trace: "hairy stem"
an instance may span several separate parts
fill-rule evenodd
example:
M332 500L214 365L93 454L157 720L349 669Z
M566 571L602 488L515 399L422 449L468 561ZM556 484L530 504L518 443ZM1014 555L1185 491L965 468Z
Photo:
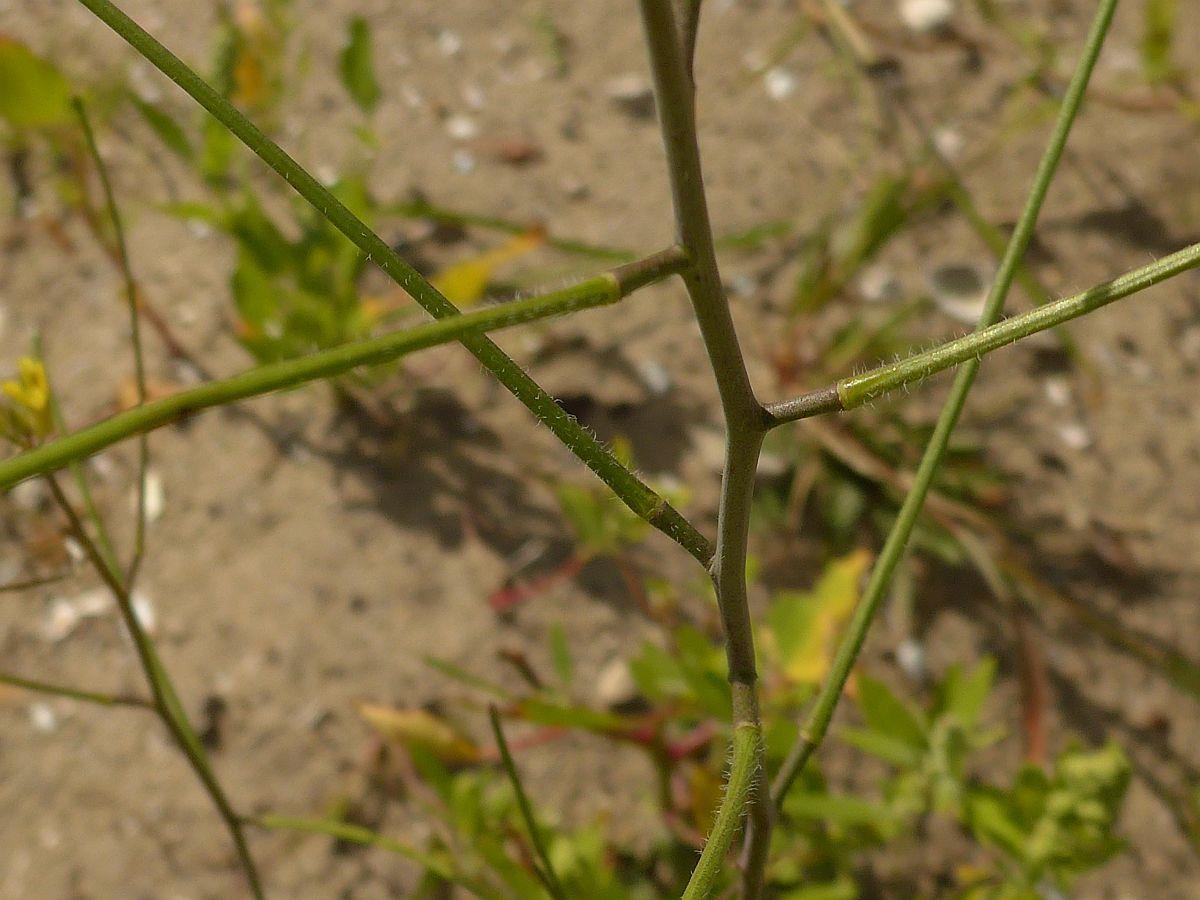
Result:
M295 160L273 142L227 100L109 0L77 0L194 99L294 189L436 319L455 315L459 310ZM580 460L599 476L630 509L706 564L711 556L710 543L673 508L617 460L610 451L572 417L515 362L483 334L467 334L460 342Z
M0 462L0 491L34 475L44 474L91 455L126 438L168 425L198 411L343 374L357 367L384 363L421 349L461 339L464 335L507 327L573 311L614 303L636 288L681 270L687 261L681 250L674 248L549 294L491 307L285 361L260 366L227 379L218 380L147 403Z
M697 865L692 874L683 896L683 900L706 900L716 890L725 859L742 818L745 814L756 779L755 774L761 760L761 730L756 724L742 723L734 728L732 747L732 762L722 801L718 809L715 821Z
M1164 258L1072 296L1055 301L925 351L841 380L834 385L767 407L773 426L828 412L853 409L897 389L922 381L941 371L983 356L1039 332L1054 328L1119 300L1138 294L1159 283L1200 266L1200 244L1194 244Z
M752 624L747 599L745 569L749 522L755 473L767 420L750 382L718 269L704 185L695 120L695 91L690 69L691 48L695 37L695 19L685 22L682 31L676 24L671 0L640 0L672 193L678 240L690 257L693 267L682 273L717 383L727 434L718 520L717 546L711 569L724 629L736 725L760 726L755 693L756 672ZM750 803L756 827L752 832L757 842L769 841L770 815L761 802L766 791L755 790ZM758 896L752 885L760 878L748 872L746 897ZM764 776L761 757L750 771L756 781ZM765 855L755 850L748 858L765 863ZM699 3L691 0L688 7L698 17Z
M920 463L912 487L904 501L837 652L829 675L772 787L772 801L778 808L792 783L825 736L837 704L876 613L888 591L895 568L904 556L907 544L979 368L980 358L974 357L965 362L956 379ZM1101 0L1079 61L1061 105L1049 143L1036 171L1033 185L998 270L979 323L980 332L997 321L1023 255L1031 239L1043 203L1081 105L1086 88L1111 22L1118 0Z

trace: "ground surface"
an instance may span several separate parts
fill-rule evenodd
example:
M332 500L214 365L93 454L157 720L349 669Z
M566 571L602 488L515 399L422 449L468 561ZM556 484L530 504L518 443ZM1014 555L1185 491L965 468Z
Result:
M355 770L367 736L352 701L415 703L455 696L457 689L421 664L426 652L510 680L494 651L516 646L544 661L547 630L563 622L583 673L596 673L652 632L615 577L604 574L559 586L499 621L484 603L529 540L562 547L566 528L539 474L584 474L462 350L451 346L413 360L411 389L397 401L405 427L386 437L339 413L319 386L248 406L263 423L220 412L156 434L151 444L167 502L152 531L142 589L156 610L158 641L192 711L217 696L228 706L216 767L246 809L318 810ZM331 74L346 16L361 12L374 26L385 98L375 118L382 143L371 170L378 192L402 199L414 186L453 208L549 223L555 234L650 250L670 240L669 205L657 128L611 101L607 82L646 70L633 1L548 4L570 45L568 78L556 78L531 22L539 4L296 2L296 36L313 72L283 105L283 141L305 165L338 167L358 151L342 134L357 123ZM1009 350L987 363L965 423L1012 482L1010 512L1050 581L1164 645L1195 655L1200 626L1200 310L1195 279L1187 276L1072 327L1105 382L1097 393L1072 371L1048 370L1035 350ZM9 692L0 701L0 897L233 897L243 889L211 806L150 718ZM802 230L854 202L874 174L895 164L880 148L873 116L826 44L812 34L781 62L795 89L773 98L752 70L799 19L794 3L709 1L698 57L702 139L715 228L721 234L784 218ZM712 528L719 411L684 295L672 283L620 307L498 339L554 393L598 396L593 425L630 434L644 471L693 485L688 513ZM1068 620L1049 613L1037 632L1051 676L1050 741L1118 739L1140 767L1121 828L1134 849L1082 885L1080 896L1193 897L1200 867L1154 782L1181 790L1200 761L1200 720L1195 701ZM1080 288L1189 243L1200 230L1195 127L1177 113L1091 105L1080 120L1039 232L1038 273L1056 293ZM38 226L9 218L0 224L0 356L5 372L39 327L70 419L82 423L108 411L129 363L115 273L78 222L68 222L69 253ZM129 118L102 142L131 221L132 253L145 288L181 338L216 372L234 372L248 361L228 333L230 246L152 211L173 185L185 197L198 191L186 174L148 159L154 140ZM997 134L1002 90L1028 63L1016 45L963 9L958 28L983 43L978 68L968 69L962 45L910 41L889 2L857 4L902 60L910 91L926 118L961 135L967 158ZM0 660L6 670L120 690L139 688L139 672L112 615L86 621L60 641L43 633L53 597L75 597L93 585L84 574L0 603ZM611 750L572 740L526 754L523 764L542 803L580 821L611 807L636 831L647 774ZM186 103L75 3L0 1L0 30L18 35L83 81L123 69L181 111ZM409 869L382 853L333 855L323 839L255 835L254 847L274 897L402 896ZM935 668L989 651L1014 671L1013 633L977 580L949 580L921 610L919 633ZM753 377L763 397L783 392L767 359L777 349L790 281L781 246L773 244L726 262ZM1040 123L1017 132L967 179L986 217L1012 222L1047 128ZM907 232L885 257L910 292L921 292L930 266L987 258L959 218L945 214ZM129 0L125 8L189 61L208 59L212 4ZM31 494L1 502L0 582L24 572L46 516ZM469 115L482 135L533 141L545 156L519 169L478 151L473 171L456 164L447 120ZM1099 87L1118 93L1135 67L1141 4L1126 4L1095 79ZM1049 26L1073 59L1093 4L1075 1L1004 4ZM133 458L127 448L104 454L99 499L115 519L128 513ZM685 581L696 575L689 559L656 536L641 559L647 569ZM672 386L656 397L627 373L649 363L665 367ZM1008 674L994 714L1017 731L1016 678ZM1200 46L1200 11L1183 3L1181 48ZM587 334L584 355L555 359L554 340ZM802 587L813 570L786 562L773 577ZM151 337L151 372L164 381L176 375ZM923 389L916 409L935 409L946 381ZM268 432L302 437L304 446L282 455ZM1120 566L1097 562L1099 542L1120 547ZM933 313L930 334L950 334L962 325ZM811 558L787 547L758 549L778 560ZM870 647L875 660L894 649L882 635Z

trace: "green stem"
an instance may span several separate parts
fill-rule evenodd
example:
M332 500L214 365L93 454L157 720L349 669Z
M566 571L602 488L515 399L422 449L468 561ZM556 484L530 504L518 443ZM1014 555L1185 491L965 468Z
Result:
M695 117L695 88L690 66L700 6L698 0L685 0L683 27L677 26L671 0L639 0L654 81L656 101L668 166L678 240L694 263L683 275L716 382L726 426L726 449L718 514L717 548L710 568L723 624L736 727L747 724L759 729L754 641L746 587L746 556L755 472L768 419L753 391L720 277L703 180ZM752 829L746 858L754 863L745 872L744 895L750 900L757 896L771 828L771 813L765 802L764 769L760 755L749 771L758 789L751 792Z
M456 314L459 310L311 175L189 67L108 0L78 0L82 4L202 106L283 179L436 319ZM681 545L698 560L706 564L711 556L710 543L671 506L626 468L592 435L500 349L483 334L467 334L460 341L518 399L638 515Z
M732 744L732 763L723 798L699 861L692 874L682 900L706 900L716 889L731 844L747 806L761 758L761 730L756 724L742 723L735 727Z
M65 697L104 706L126 706L154 710L153 702L144 698L123 694L112 694L92 691L30 679L6 673L0 673L0 683L28 691Z
M468 334L524 323L554 315L614 303L639 286L680 270L686 263L681 251L670 249L639 262L597 276L560 291L479 310L305 356L258 367L229 378L211 382L142 405L0 462L0 491L22 480L52 471L89 456L124 439L168 425L198 411L341 374L360 366L384 363L417 350L463 338Z
M489 716L492 729L503 766L514 789L519 809L534 848L539 864L536 869L539 878L555 900L565 900L566 894L555 872L540 829L538 828L531 804L524 788L509 747L504 736L499 714L495 705L489 705Z
M1200 244L1194 244L1164 258L1070 297L1061 299L901 360L840 380L836 385L767 407L776 425L827 412L853 409L897 389L922 381L939 372L985 355L1036 333L1051 329L1117 301L1139 293L1159 283L1200 266Z
M70 528L90 562L115 598L123 621L133 643L153 697L152 706L178 745L225 822L252 894L258 900L264 897L257 869L246 842L240 818L235 812L213 771L203 747L187 718L177 694L150 638L138 618L122 572L116 564L107 560L88 535L81 521L53 475L46 475L46 481L56 502L66 517Z
M72 102L83 132L86 146L96 168L113 228L118 263L123 279L130 319L131 343L135 366L136 397L138 406L145 405L147 395L145 367L141 335L136 283L132 271L122 219L116 202L109 175L98 148L92 127L81 99L75 96ZM139 446L135 533L133 554L126 571L126 587L132 590L145 550L146 518L146 489L149 459L148 438L144 432L139 436Z
M828 677L772 787L772 800L777 809L793 782L824 737L851 670L859 654L872 621L889 588L894 571L904 555L911 534L980 365L979 357L966 360L956 379L916 473L913 486L904 501L837 652ZM1035 174L1033 186L1005 253L981 315L979 330L983 330L997 321L1023 255L1032 236L1040 210L1060 160L1117 5L1117 0L1101 0L1085 43L1084 49L1060 108L1049 143Z

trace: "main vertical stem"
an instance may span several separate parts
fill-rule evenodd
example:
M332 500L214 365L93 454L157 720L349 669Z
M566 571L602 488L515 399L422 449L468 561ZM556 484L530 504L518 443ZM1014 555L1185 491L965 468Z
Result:
M695 92L690 62L681 41L671 0L640 0L669 172L678 239L693 265L682 273L716 380L728 435L718 518L717 546L711 569L725 632L735 723L760 727L755 688L756 676L753 636L747 600L745 573L749 521L754 477L768 419L751 386L718 269L702 173L695 118ZM756 800L766 797L760 744L751 782L749 807L756 841L764 847L770 831L770 805ZM760 876L754 875L747 880L746 896L756 896ZM760 867L765 855L757 849L746 857ZM728 796L725 802L741 802Z

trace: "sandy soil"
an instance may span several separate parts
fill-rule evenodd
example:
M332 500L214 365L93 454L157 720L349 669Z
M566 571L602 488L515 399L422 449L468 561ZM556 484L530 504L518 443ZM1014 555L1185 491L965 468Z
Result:
M504 681L514 678L495 651L515 646L544 661L548 629L563 622L582 673L595 672L654 632L610 572L564 584L499 621L484 599L510 572L510 557L533 539L561 548L568 532L542 479L582 470L458 347L416 358L400 406L403 427L387 434L338 413L321 386L249 404L257 419L219 412L155 434L151 445L167 503L152 529L142 589L155 608L158 643L188 706L198 717L214 697L226 705L215 765L245 809L318 810L355 773L368 734L351 707L355 699L409 703L453 699L459 690L421 664L428 651ZM656 125L614 105L604 86L615 76L647 74L633 3L550 3L556 24L571 40L569 77L555 78L530 22L539 4L295 2L296 38L314 73L284 103L283 141L305 165L338 167L361 152L343 134L357 122L331 74L346 16L361 12L373 23L385 98L375 120L383 141L372 168L378 192L400 198L415 186L454 208L549 223L556 234L650 250L670 240L669 204ZM1071 327L1105 382L1099 393L1034 349L1008 350L987 363L964 426L1011 479L1011 515L1047 579L1164 645L1194 656L1200 628L1200 306L1195 278L1185 277ZM0 702L0 897L234 897L244 890L216 816L154 721L134 711L108 711L8 691ZM781 63L796 89L775 99L749 70L798 19L792 2L710 2L698 54L702 138L715 227L722 234L780 218L806 229L833 210L852 208L873 174L893 168L847 74L821 39L811 35ZM615 309L499 338L552 392L600 397L584 416L604 434L629 433L643 470L693 485L688 513L712 527L719 409L683 291L669 284ZM1156 787L1190 790L1200 758L1196 701L1061 615L1048 613L1037 632L1051 673L1050 741L1119 739L1139 766L1122 827L1133 849L1079 888L1085 897L1193 897L1200 864ZM1180 115L1092 104L1081 118L1038 236L1037 272L1055 292L1075 290L1182 246L1200 233L1200 183L1194 163L1195 127ZM78 221L67 223L70 253L33 223L0 222L0 356L6 370L39 327L71 421L88 421L108 411L130 364L116 276ZM152 139L129 116L102 142L129 215L137 274L180 338L216 372L234 372L248 361L228 333L230 246L152 211L173 185L185 197L199 190L172 161L149 162ZM1001 126L1003 91L1023 65L1017 48L966 8L956 21L982 48L974 69L961 45L909 42L890 2L857 4L900 60L922 114L962 135L967 157ZM60 642L43 634L52 601L94 586L84 571L68 581L0 602L0 657L6 670L121 691L141 686L131 652L111 615L86 621ZM630 833L651 817L637 760L575 739L523 758L541 802L578 821L616 807ZM402 897L410 870L384 853L333 855L326 839L256 834L253 844L273 897ZM935 668L989 651L1007 671L995 715L1018 731L1014 634L977 579L946 575L920 607L920 636ZM73 2L0 3L0 27L59 60L82 82L125 69L180 111L186 103ZM784 391L767 361L778 344L793 267L777 245L728 257L726 270L756 385L766 398ZM890 248L884 260L915 293L932 265L986 258L967 226L950 213L929 217ZM1045 136L1042 125L1019 132L968 181L988 219L1011 223ZM23 573L36 553L54 555L54 518L31 492L1 501L0 581ZM190 61L208 58L212 5L128 0L127 10ZM470 115L484 136L522 137L543 148L542 160L519 169L479 153L472 172L456 168L446 115ZM1141 5L1125 5L1095 81L1115 93L1134 80ZM1093 4L1062 1L1006 4L1048 23L1072 60ZM102 456L100 502L119 521L130 509L133 457L127 447ZM686 556L655 536L640 557L648 570L683 581L696 575ZM657 398L627 374L650 362L666 367L673 384ZM1183 8L1180 48L1200 43L1200 9ZM803 586L813 575L809 565L789 561L772 578ZM155 378L177 375L154 340L149 351ZM947 386L940 380L911 402L932 412ZM553 348L586 334L583 363ZM783 560L812 558L788 545L758 550ZM894 648L882 634L869 647L874 665ZM931 313L930 337L962 326ZM1120 543L1120 566L1096 550ZM550 270L563 260L547 252L534 260ZM446 32L462 40L458 53L446 54Z

